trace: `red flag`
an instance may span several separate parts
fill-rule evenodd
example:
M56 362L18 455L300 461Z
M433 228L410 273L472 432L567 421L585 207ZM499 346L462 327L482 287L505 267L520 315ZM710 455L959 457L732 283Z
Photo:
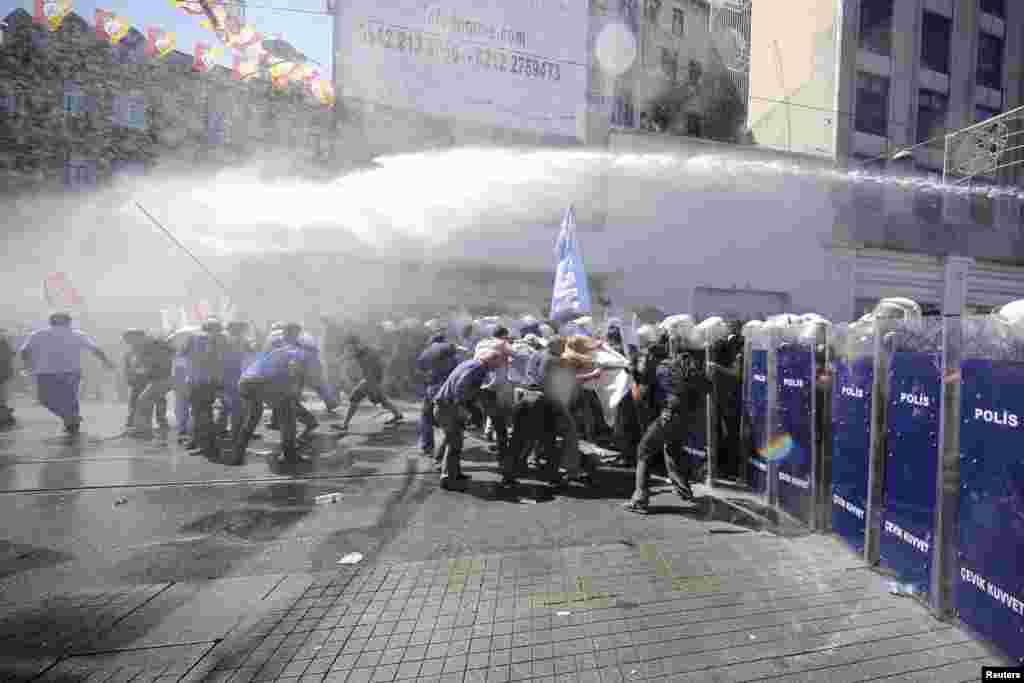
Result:
M155 57L163 57L176 48L176 37L174 33L169 33L159 28L151 27L147 29L147 45L145 49L145 55L150 58Z
M44 279L43 286L44 297L48 305L53 308L66 310L81 305L83 301L78 291L74 288L66 274L62 272L53 272Z
M204 73L210 71L216 64L216 52L212 50L209 44L197 41L195 49L193 71Z
M97 8L95 14L95 29L98 40L112 44L116 44L128 34L130 27L127 21L110 11Z

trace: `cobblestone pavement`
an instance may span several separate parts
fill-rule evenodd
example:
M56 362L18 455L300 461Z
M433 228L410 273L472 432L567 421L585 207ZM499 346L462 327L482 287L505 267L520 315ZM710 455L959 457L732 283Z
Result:
M52 476L36 476L25 433L0 450L0 477L10 482L0 507L13 524L51 525L52 533L8 528L0 560L0 679L23 681L438 681L448 682L733 681L975 681L983 665L1004 663L960 628L934 620L918 601L890 594L887 582L832 536L785 533L699 510L712 496L700 488L698 504L688 508L671 496L657 499L659 514L638 517L618 509L630 488L628 473L603 470L597 492L574 488L564 495L544 498L528 484L512 495L498 493L493 461L480 444L471 446L467 468L475 477L465 492L441 492L429 467L415 467L411 429L382 433L371 430L352 442L354 466L343 471L325 463L325 474L347 477L341 503L319 507L310 500L326 489L279 483L293 475L260 471L261 463L233 470L171 452L167 459L121 443L51 458ZM109 458L127 459L110 491L67 486L68 461L77 462L82 481L101 480ZM159 492L117 505L133 475ZM265 507L284 511L274 525L252 527L251 512ZM110 578L145 576L141 564L160 560L150 580L110 584ZM338 564L338 558L356 549L364 554L357 564ZM203 477L239 481L200 489ZM47 582L72 577L69 590Z

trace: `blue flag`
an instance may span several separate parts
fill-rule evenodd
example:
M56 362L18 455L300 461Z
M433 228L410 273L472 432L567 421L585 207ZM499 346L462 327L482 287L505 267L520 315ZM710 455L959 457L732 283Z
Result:
M570 205L563 220L556 248L558 263L554 283L550 318L554 320L561 320L583 316L591 313L591 298L588 281L576 234L576 221L574 207Z

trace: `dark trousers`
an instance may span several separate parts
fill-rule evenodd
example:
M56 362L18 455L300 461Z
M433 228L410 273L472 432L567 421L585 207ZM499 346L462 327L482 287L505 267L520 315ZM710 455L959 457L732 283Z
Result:
M546 454L550 454L546 473L553 478L557 478L559 464L565 469L567 478L575 478L580 474L581 458L577 423L569 407L558 401L545 398L540 403L544 412L545 427L541 440L541 450ZM556 438L559 431L563 438L563 446L559 454L555 456L554 447ZM588 461L588 470L595 469Z
M139 398L146 386L146 382L135 382L129 385L129 391L128 404L129 412L126 424L133 427L135 412Z
M279 422L283 455L290 459L295 459L297 453L296 444L296 420L297 408L302 406L295 395L286 387L267 382L244 382L240 383L240 396L242 400L242 420L237 421L233 436L234 459L236 463L242 462L249 444L263 414L264 406L269 406L274 410Z
M630 391L622 400L617 409L615 433L621 455L628 460L635 460L639 443L644 433L637 405Z
M540 401L530 402L524 401L513 407L512 420L513 429L508 449L501 463L503 475L514 478L522 475L525 471L525 462L528 455L543 439L545 424L544 407Z
M418 435L418 446L424 452L433 451L435 447L434 428L434 402L430 397L426 397L423 402L417 429Z
M435 410L435 419L444 432L444 440L441 447L441 472L442 478L453 478L461 474L461 454L464 444L464 431L466 424L463 414L465 408L449 402L437 402Z
M480 392L480 404L486 416L490 418L494 429L496 444L498 448L499 460L503 458L508 446L508 424L505 411L498 398L498 392L494 389L486 389Z
M689 460L683 449L688 432L688 416L682 411L665 411L661 413L649 426L639 444L636 478L636 490L635 495L640 494L647 497L649 489L649 471L651 460L660 454L663 455L667 474L673 485L678 490L687 487L690 471Z
M191 387L190 400L194 426L194 441L207 457L214 457L218 455L216 427L214 421L213 408L215 400L223 389L221 383L193 383Z

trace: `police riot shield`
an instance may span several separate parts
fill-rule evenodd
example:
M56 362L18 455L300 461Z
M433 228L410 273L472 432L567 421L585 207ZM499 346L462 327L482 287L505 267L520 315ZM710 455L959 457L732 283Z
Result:
M833 531L859 554L863 552L868 479L868 465L871 425L871 406L874 377L873 336L860 333L848 324L834 326L832 333L832 395L831 526Z
M773 416L772 431L764 456L773 467L776 480L778 504L784 511L808 525L813 527L815 515L815 475L814 464L815 442L815 348L797 337L796 330L782 328L777 339L776 353L777 373L776 385L777 399Z
M1024 409L1024 336L993 318L965 319L959 378L961 385L960 420L959 519L957 574L952 577L955 606L962 622L1018 661L1024 661Z
M770 333L762 330L755 330L748 341L748 360L745 364L746 375L744 379L745 411L749 435L749 447L745 451L748 461L748 482L755 492L766 496L768 492L768 462L765 456L769 433L768 416L769 397L768 370Z
M901 321L885 334L882 341L885 352L889 355L886 439L887 447L883 485L883 497L879 551L881 565L894 571L905 590L926 599L929 594L935 536L936 484L938 476L942 373L942 328L941 319Z

